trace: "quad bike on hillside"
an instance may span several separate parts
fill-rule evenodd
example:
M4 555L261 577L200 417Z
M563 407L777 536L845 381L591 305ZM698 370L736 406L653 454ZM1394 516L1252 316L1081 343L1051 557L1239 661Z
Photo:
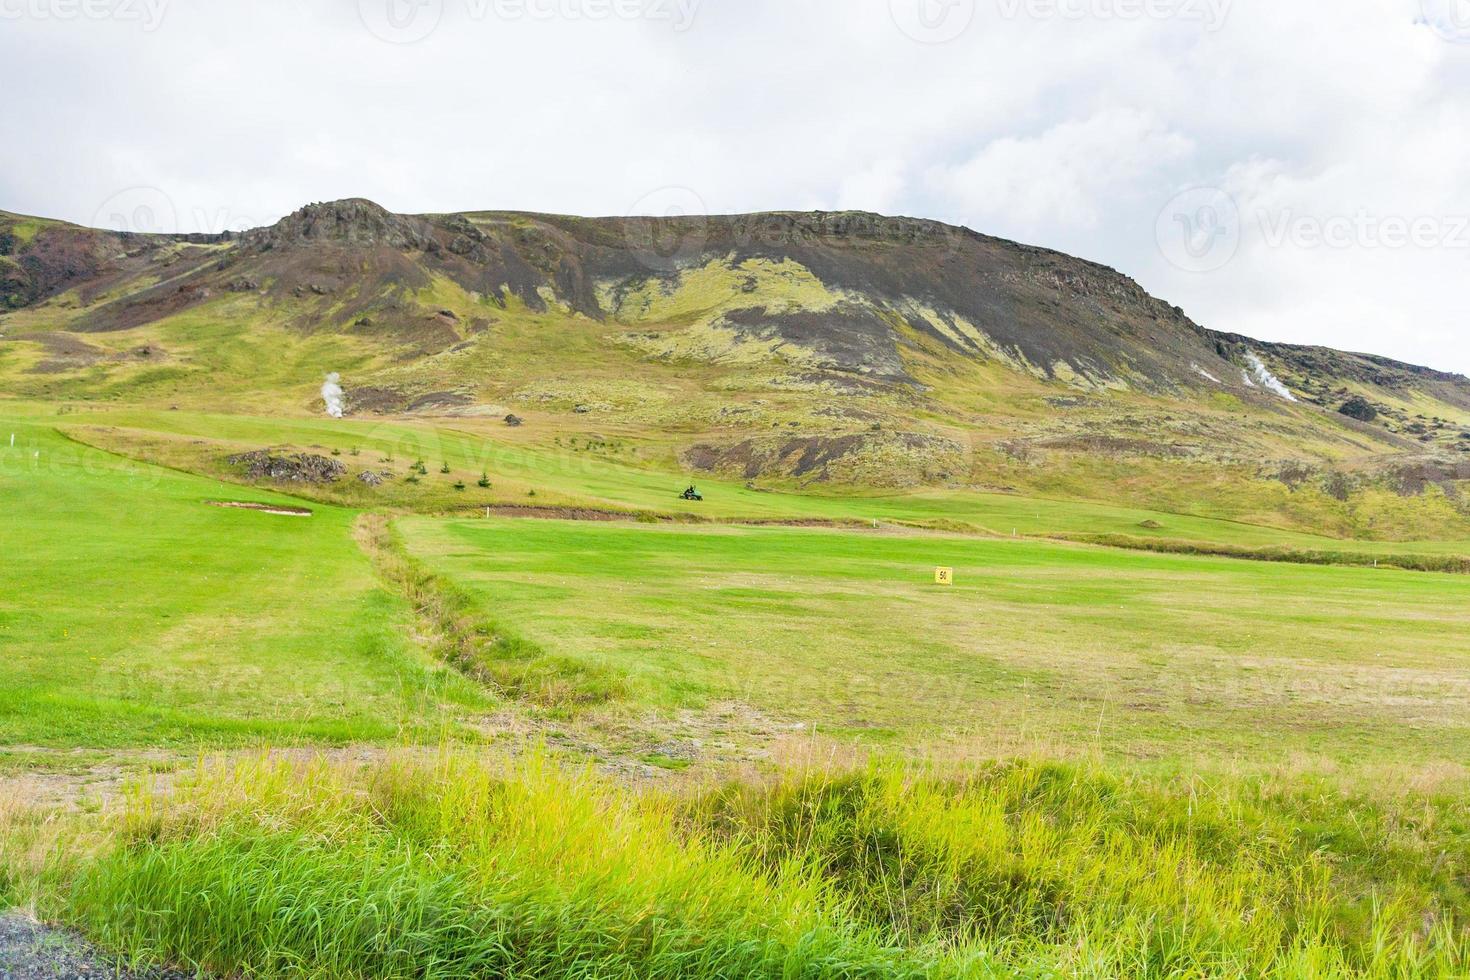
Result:
M680 495L681 499L687 501L701 501L705 498L697 490L692 484Z

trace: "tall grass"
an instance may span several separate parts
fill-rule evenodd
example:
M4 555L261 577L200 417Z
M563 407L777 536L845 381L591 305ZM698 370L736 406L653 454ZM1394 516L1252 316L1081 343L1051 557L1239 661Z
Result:
M261 977L748 977L1067 976L1148 978L1457 976L1470 967L1465 927L1467 842L1463 800L1386 802L1350 799L1324 787L1232 779L1170 782L1118 776L1083 766L1017 763L943 776L897 767L793 774L772 782L738 782L689 793L630 791L540 757L492 765L447 751L434 763L403 761L358 769L265 761L201 772L198 784L165 798L139 793L77 862L55 858L39 876L42 909L143 962L176 962L221 974Z
M622 679L608 669L548 653L541 646L495 620L466 592L425 568L407 553L386 515L368 513L359 518L354 533L383 579L399 590L436 635L435 650L443 660L469 676L536 705L565 714L582 707L612 700L626 693Z

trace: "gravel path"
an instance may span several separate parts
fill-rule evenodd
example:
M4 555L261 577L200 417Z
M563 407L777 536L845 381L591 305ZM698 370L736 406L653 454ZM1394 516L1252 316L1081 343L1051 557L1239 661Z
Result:
M185 975L174 973L134 973L120 970L95 950L70 933L44 926L25 916L15 913L0 914L0 980L185 980Z

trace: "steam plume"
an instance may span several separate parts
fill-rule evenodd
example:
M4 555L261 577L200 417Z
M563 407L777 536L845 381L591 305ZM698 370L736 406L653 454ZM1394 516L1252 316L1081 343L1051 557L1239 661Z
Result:
M340 375L334 372L327 375L325 382L321 389L321 396L325 403L327 414L334 418L342 418L344 414L344 394L340 384Z
M1247 351L1245 356L1250 365L1256 382L1266 389L1289 401L1294 402L1299 401L1286 386L1269 369L1258 354L1253 351ZM1251 377L1247 375L1247 384L1251 384Z

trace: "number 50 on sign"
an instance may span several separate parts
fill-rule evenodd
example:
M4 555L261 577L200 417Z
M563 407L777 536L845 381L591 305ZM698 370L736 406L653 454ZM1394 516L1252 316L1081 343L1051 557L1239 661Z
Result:
M937 567L935 570L935 583L939 585L950 586L954 584L954 572L953 568L947 567Z

